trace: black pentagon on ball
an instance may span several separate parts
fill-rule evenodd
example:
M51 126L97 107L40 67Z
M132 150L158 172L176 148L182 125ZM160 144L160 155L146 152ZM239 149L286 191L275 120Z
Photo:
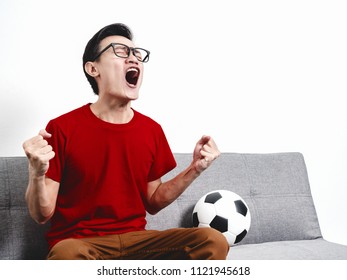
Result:
M246 216L248 211L247 206L242 202L244 201L239 200L238 200L234 201L234 202L236 209L236 211L244 216Z
M213 204L217 202L218 200L222 198L222 195L218 192L214 192L209 194L205 197L205 203L208 203Z
M247 232L247 230L242 230L244 231L237 235L237 236L235 240L235 244L239 242L246 236Z
M223 233L224 231L225 233L228 229L228 220L224 218L217 215L216 215L212 221L211 220L210 226L215 229Z
M198 227L199 223L198 217L198 213L196 212L194 212L193 215L193 225L194 227Z

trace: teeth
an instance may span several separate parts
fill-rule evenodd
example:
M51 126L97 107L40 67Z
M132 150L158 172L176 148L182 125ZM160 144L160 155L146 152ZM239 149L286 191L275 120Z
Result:
M138 69L134 68L130 68L126 71L128 72L132 71L139 72Z

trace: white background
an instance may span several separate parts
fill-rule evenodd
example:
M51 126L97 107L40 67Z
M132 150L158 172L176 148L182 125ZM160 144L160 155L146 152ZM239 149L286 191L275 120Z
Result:
M214 137L222 152L246 152L265 153L294 151L304 153L313 195L323 235L326 239L347 245L346 197L347 169L347 114L345 98L347 91L347 5L345 1L328 0L324 1L293 0L289 1L202 1L142 1L138 0L126 1L85 1L27 1L1 0L0 5L0 156L23 156L22 142L38 133L50 119L85 104L96 100L82 70L82 55L87 41L103 26L116 22L126 23L134 32L136 45L151 50L151 60L145 67L144 81L139 100L133 103L134 108L152 117L162 125L174 152L191 152L197 140L205 133Z

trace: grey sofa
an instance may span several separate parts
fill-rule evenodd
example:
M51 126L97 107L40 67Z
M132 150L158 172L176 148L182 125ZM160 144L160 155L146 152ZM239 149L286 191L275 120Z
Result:
M347 246L328 242L322 237L310 189L307 172L303 156L299 153L250 154L223 153L219 159L204 173L172 204L154 216L148 215L148 229L163 229L175 227L192 227L192 211L195 204L201 196L212 190L225 189L231 190L241 196L249 206L252 217L251 227L245 238L238 244L230 248L228 259L284 259L288 260L297 259L347 259ZM36 225L29 216L24 199L24 195L27 184L27 161L25 157L2 157L0 161L0 259L44 259L47 253L47 247L44 236L49 225ZM191 154L175 154L178 167L163 178L169 179L191 163Z

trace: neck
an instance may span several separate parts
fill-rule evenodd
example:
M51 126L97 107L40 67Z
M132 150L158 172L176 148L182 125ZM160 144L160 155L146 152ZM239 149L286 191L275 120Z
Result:
M114 101L112 102L104 102L99 98L96 102L91 105L91 109L94 114L95 115L100 119L107 122L115 124L124 124L130 122L133 117L134 113L132 109L131 108L131 102L129 102L123 103Z

